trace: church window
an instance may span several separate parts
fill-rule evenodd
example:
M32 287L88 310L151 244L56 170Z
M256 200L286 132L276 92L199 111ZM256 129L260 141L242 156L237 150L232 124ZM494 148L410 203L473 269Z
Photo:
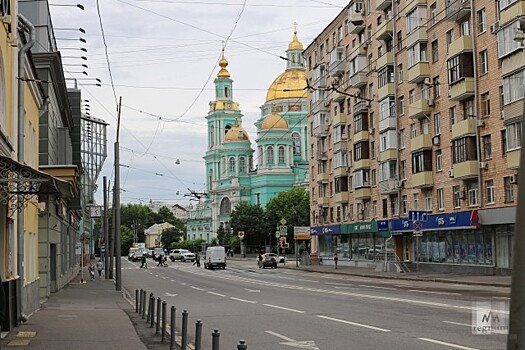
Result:
M220 209L220 215L222 215L229 216L231 212L231 203L229 199L229 198L226 197L221 200Z
M222 174L225 174L226 172L226 168L227 164L226 159L227 158L223 157L221 163L222 161Z
M239 174L246 174L246 158L244 157L240 157L239 160Z
M274 150L272 146L269 146L267 149L267 155L266 153L267 159L267 164L271 164L270 165L274 163Z
M294 133L292 134L293 146L293 150L294 154L300 154L301 150L300 136L298 133Z
M229 97L230 93L229 88L230 87L226 86L224 88L224 94L225 98L229 98L230 96Z
M235 159L234 157L230 157L229 160L229 174L234 174L235 172Z
M285 162L285 150L283 146L280 146L278 150L278 154L279 164L284 164Z
M225 133L224 131L225 135L231 128L231 125L226 125L225 129Z

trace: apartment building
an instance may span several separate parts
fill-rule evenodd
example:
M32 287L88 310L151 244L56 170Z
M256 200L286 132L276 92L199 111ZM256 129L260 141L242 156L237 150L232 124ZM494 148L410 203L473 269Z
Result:
M313 250L318 250L321 256L330 256L337 251L340 259L367 266L384 259L385 251L389 259L410 263L418 261L423 269L441 270L468 269L479 272L508 273L510 268L515 216L525 77L524 43L515 40L517 31L525 22L525 1L411 0L353 0L304 51L311 91L309 95L311 224ZM421 212L419 223L408 215L411 210Z

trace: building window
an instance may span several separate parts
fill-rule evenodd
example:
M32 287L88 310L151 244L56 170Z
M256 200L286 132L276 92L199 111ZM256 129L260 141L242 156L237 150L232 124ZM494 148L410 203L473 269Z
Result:
M453 164L456 164L467 161L472 161L477 160L476 148L475 137L469 137L465 137L452 141L453 159Z
M282 146L280 146L278 150L278 160L280 165L286 164L285 163L285 148Z
M488 73L488 54L487 50L484 50L479 53L480 70L480 74L484 74Z
M491 111L490 108L490 96L489 92L487 92L481 95L481 108L482 116L486 116L486 117L490 116Z
M483 147L483 155L485 160L490 160L491 158L491 135L486 135L482 137Z
M247 173L246 168L246 158L244 157L240 157L239 160L239 174L245 174Z
M428 190L424 191L425 209L427 211L432 211L433 204L432 195L432 190Z
M440 135L441 133L441 120L440 113L435 113L434 116L434 131L435 135Z
M384 218L388 217L388 200L386 199L382 199L382 217Z
M511 24L503 28L497 32L498 46L498 53L499 59L511 53L520 48L522 44L518 41L513 40L516 32L516 30L520 28L520 21L516 21Z
M522 126L522 122L520 121L506 126L506 151L509 151L521 148L521 140Z
M505 197L505 202L513 202L514 200L514 185L511 181L511 177L504 177Z
M398 216L399 214L399 209L398 196L396 195L392 196L391 197L391 204L392 216Z
M437 198L438 210L443 210L444 208L444 191L441 187L440 189L437 189Z
M461 205L461 201L462 193L459 185L457 185L452 187L453 195L453 204L454 208L459 208Z
M525 73L525 69L504 78L503 81L503 100L504 106L508 104L523 98L524 97Z
M389 83L393 83L394 81L394 71L393 73L394 67L391 65L387 65L385 68L381 69L378 73L378 87L380 88L388 84ZM373 96L369 95L370 98L373 98Z
M229 172L230 174L234 174L235 172L235 159L234 157L230 157L229 160Z
M405 129L401 129L400 132L399 139L400 137L400 147L401 149L406 147L406 140L405 133Z
M372 203L373 215L374 218L377 218L378 214L377 202L375 199Z
M413 194L413 209L415 210L419 210L419 194L415 193L417 194Z
M447 61L448 75L448 80L449 84L453 84L467 77L474 77L473 64L473 57L472 53L462 53L455 56Z
M440 96L440 85L439 76L435 76L433 80L433 84L434 98L439 98Z
M442 171L442 151L440 150L436 150L436 171Z
M267 160L266 158L267 164L271 165L274 164L274 150L272 146L269 146L267 149Z
M433 25L437 23L437 19L438 13L436 3L434 3L430 5L430 19L431 25Z
M399 64L397 68L398 82L399 83L403 82L404 80L403 64Z
M449 110L450 124L451 126L455 124L457 121L456 106L452 106L454 107L450 107Z
M415 103L416 93L415 95L415 90L413 89L409 91L409 104L411 104Z
M494 180L487 180L486 182L485 180L486 196L486 202L487 204L491 204L495 202L495 193Z
M430 150L423 150L425 151L420 151L412 153L412 173L414 174L427 171L432 171L432 151Z
M485 31L486 29L486 15L485 8L481 8L477 13L478 25L478 33L481 33Z
M439 52L438 41L437 39L433 41L432 40L431 46L432 56L432 60L433 62L437 62L439 59Z
M472 182L474 183L468 183L467 185L468 199L469 206L477 206L478 204L478 183L476 182Z
M446 36L447 41L447 45L449 45L455 40L454 31L452 28L451 30L447 31Z
M410 134L412 140L414 138L417 137L417 128L415 123L410 125Z
M404 115L405 109L405 105L404 96L400 96L399 99L399 115Z
M402 160L401 162L400 173L400 178L405 180L407 178L406 173L406 160Z
M301 145L300 136L298 133L294 133L292 134L293 146L293 150L294 154L300 154L301 150Z
M402 199L401 206L402 214L407 214L408 210L408 196L406 195L402 195Z

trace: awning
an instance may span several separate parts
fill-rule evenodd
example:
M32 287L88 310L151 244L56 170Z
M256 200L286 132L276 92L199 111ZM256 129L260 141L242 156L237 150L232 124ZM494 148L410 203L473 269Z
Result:
M0 201L9 206L10 211L20 210L24 208L25 204L32 196L39 195L57 195L68 198L73 197L73 191L70 183L33 168L4 155L0 155Z

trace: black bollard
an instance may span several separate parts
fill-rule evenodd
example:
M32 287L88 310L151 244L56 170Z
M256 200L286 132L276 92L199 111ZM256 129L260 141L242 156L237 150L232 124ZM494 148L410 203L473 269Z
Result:
M135 291L135 299L136 313L140 312L139 311L139 291L137 288Z
M145 289L143 292L143 296L142 301L143 299L142 310L142 319L144 319L146 315L146 306L147 292Z
M143 289L140 289L139 296L139 315L141 315L142 309L142 301Z
M237 350L247 350L247 346L245 341L244 340L240 340L238 345L237 346Z
M167 307L166 301L163 301L162 304L162 323L161 338L161 342L164 342L166 333L166 305Z
M151 292L149 297L148 300L147 307L148 309L146 322L149 323L150 323L152 313L151 302L151 298L153 297L153 293Z
M219 350L219 340L220 334L218 329L214 329L213 333L212 334L212 350Z
M156 317L156 330L155 334L159 334L160 326L161 307L161 299L159 296L157 299Z
M175 344L176 344L175 340L176 340L175 322L176 316L176 310L175 306L171 306L170 311L170 328L171 332L170 343L170 350L175 350L176 348Z
M155 306L155 299L153 295L153 293L151 293L150 298L150 302L149 300L151 313L150 322L150 328L153 328L154 324Z
M187 339L188 333L187 335L188 321L188 314L187 310L184 310L182 314L182 322L181 333L182 338L181 343L181 350L186 350L188 341Z
M201 320L197 320L196 322L195 329L195 350L201 350L201 342L202 334L202 325Z

